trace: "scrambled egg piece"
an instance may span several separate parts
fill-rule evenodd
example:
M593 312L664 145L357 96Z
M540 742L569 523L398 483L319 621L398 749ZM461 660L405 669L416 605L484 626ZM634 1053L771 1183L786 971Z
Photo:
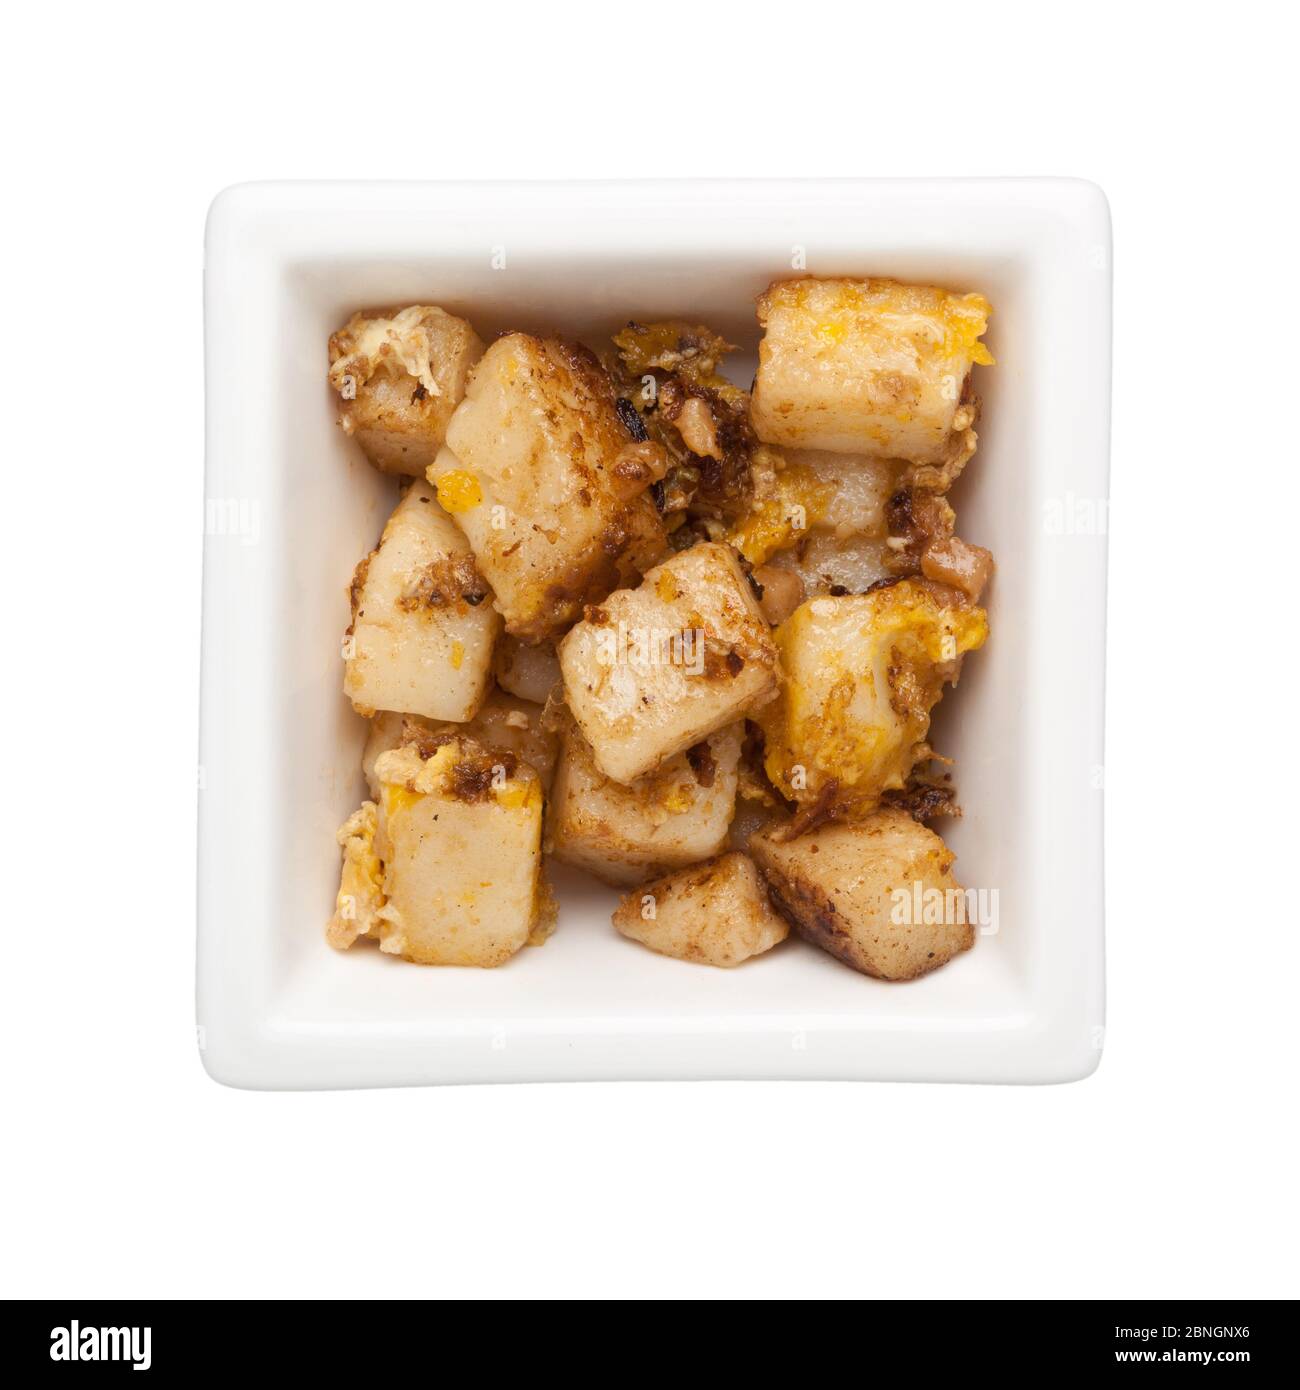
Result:
M626 372L637 377L656 370L680 376L691 383L711 386L728 385L718 372L719 364L735 347L705 325L676 320L646 323L631 322L612 339Z
M765 769L775 786L790 799L823 815L858 816L874 809L883 791L902 787L914 763L925 754L931 714L946 681L956 680L962 654L983 645L988 629L984 610L947 601L938 587L907 580L862 595L814 598L804 603L774 634L786 678L779 700L754 714L765 736Z
M835 482L821 480L810 466L790 464L773 475L763 495L756 493L749 510L726 538L752 564L762 564L774 553L793 544L819 523L835 496Z
M447 513L454 515L470 510L480 505L483 499L482 490L474 476L462 470L450 470L437 476L434 480L439 503Z
M377 824L377 807L373 801L365 801L338 831L337 837L344 856L334 915L327 926L326 932L329 943L339 949L347 949L360 936L378 936L382 909L384 905L383 867L374 847Z

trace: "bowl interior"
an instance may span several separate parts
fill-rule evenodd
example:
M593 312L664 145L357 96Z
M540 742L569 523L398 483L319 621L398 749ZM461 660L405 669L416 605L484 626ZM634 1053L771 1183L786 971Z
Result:
M654 251L652 240L619 253L594 244L579 253L539 242L395 259L306 256L292 264L282 283L278 400L281 466L266 523L276 555L277 612L292 614L277 644L274 725L284 731L274 753L285 814L277 819L278 902L274 986L278 1022L290 1028L362 1028L409 1035L425 1027L548 1019L562 1027L583 1019L716 1020L748 1015L797 1021L868 1016L905 1032L958 1021L995 1027L1023 1016L1034 958L1035 925L1029 918L1025 728L1033 695L1026 673L1027 582L1037 538L1032 406L1036 329L1031 268L1009 256L827 246L808 262L812 273L892 276L982 291L996 309L987 340L999 365L976 372L983 409L979 451L952 495L962 536L993 549L999 567L987 597L993 635L939 707L933 742L952 759L965 818L937 825L958 855L957 874L964 886L996 891L996 929L979 935L974 949L931 976L901 987L869 980L796 939L731 972L665 959L617 936L608 919L618 895L581 875L556 867L561 922L552 940L493 971L417 968L361 944L342 955L326 947L321 928L331 912L340 862L334 831L364 796L359 764L365 729L341 693L340 642L348 621L347 587L355 564L374 546L397 487L373 469L339 430L325 376L327 336L359 308L429 301L466 316L485 337L507 328L554 329L595 342L630 318L682 317L708 322L742 346L731 371L745 385L752 374L757 335L753 301L771 280L798 273L794 231L768 252Z

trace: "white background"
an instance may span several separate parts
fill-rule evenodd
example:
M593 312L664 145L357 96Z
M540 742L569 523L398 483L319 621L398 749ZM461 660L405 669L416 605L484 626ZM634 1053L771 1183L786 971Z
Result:
M1297 343L1294 42L1278 5L1136 6L780 4L524 7L419 4L26 7L6 20L3 259L5 692L11 740L4 794L7 940L0 962L4 1070L0 1292L10 1295L1295 1296L1297 992L1295 829ZM1107 781L1109 1037L1100 1072L1074 1087L1028 1089L830 1085L615 1085L287 1095L228 1092L202 1073L193 1039L195 769L202 488L201 261L206 205L228 182L281 177L1069 174L1096 179L1110 196L1115 225L1116 313Z

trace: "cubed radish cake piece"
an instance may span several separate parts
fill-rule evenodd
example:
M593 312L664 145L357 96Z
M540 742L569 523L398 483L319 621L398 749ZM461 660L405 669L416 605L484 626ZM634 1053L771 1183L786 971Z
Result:
M431 487L421 479L412 483L385 527L379 547L358 566L352 585L352 622L345 645L345 693L361 713L385 710L413 713L435 719L466 721L474 715L489 685L493 644L501 623L465 538L439 507Z
M372 463L388 472L423 478L445 440L448 422L464 395L469 369L483 353L483 344L467 322L433 306L416 305L389 316L356 315L329 341L329 382L340 397L340 424L359 444Z
M859 536L882 538L888 534L887 504L900 485L907 466L894 460L816 450L786 450L787 471L804 472L825 492L808 525L833 533L838 540Z
M714 731L738 720L770 698L777 685L776 652L757 599L730 546L719 543L700 543L650 571L636 590L619 590L592 608L558 646L566 701L589 743L600 771L619 782L632 783Z
M662 954L683 960L729 968L772 948L788 935L789 925L772 907L765 884L748 855L730 851L706 863L687 868L649 883L627 895L613 914L613 924L624 935Z
M862 815L875 807L883 790L901 788L915 763L926 755L931 712L947 682L956 681L963 654L982 645L988 632L986 614L949 587L906 579L861 595L810 598L775 631L784 677L779 698L753 716L765 735L765 771L782 794L804 807L816 806L822 815Z
M975 447L973 425L978 411L968 385L972 366L994 360L980 341L991 309L984 297L880 279L800 279L774 283L758 300L758 317L764 329L752 406L752 421L759 438L772 444L900 460L941 470L959 468Z
M697 862L716 854L724 845L735 804L742 729L739 724L717 732L630 786L612 780L597 766L590 747L572 722L567 720L549 803L547 826L548 849L558 858L619 887L639 882L657 872Z
M888 980L908 980L933 970L974 944L974 912L950 868L955 858L938 836L901 810L884 809L857 823L827 825L792 840L783 840L779 831L760 832L751 839L751 850L779 906L802 936L863 973Z
M512 755L460 735L429 735L382 754L377 760L378 803L367 802L339 833L346 857L338 902L326 935L335 946L346 947L360 936L377 937L382 950L420 964L492 967L501 964L517 952L543 924L548 899L540 876L543 793L536 772Z
M665 530L647 489L666 469L666 457L656 445L635 442L620 416L611 379L590 352L577 344L514 333L495 341L478 364L447 433L447 446L428 472L442 503L466 534L510 632L534 642L563 630L581 611L583 603L595 601L650 566L665 548Z

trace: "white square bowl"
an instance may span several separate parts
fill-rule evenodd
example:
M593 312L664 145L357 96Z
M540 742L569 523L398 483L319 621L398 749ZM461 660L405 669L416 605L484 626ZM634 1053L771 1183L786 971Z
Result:
M1111 300L1109 209L1096 186L1071 180L567 183L563 184L261 184L224 191L209 212L206 248L207 449L200 797L198 1023L205 1067L219 1082L251 1088L304 1088L569 1079L774 1078L1051 1082L1085 1077L1099 1062L1103 1014L1101 782ZM954 758L965 818L945 829L964 885L998 890L997 930L942 970L907 985L867 979L797 939L732 972L661 958L616 936L608 919L615 895L575 876L561 878L561 926L551 941L494 971L418 968L365 949L335 954L322 937L337 885L336 828L361 799L362 724L341 695L340 639L348 620L346 589L354 564L373 546L396 491L340 432L325 381L326 337L358 307L431 301L470 318L484 336L510 326L600 335L630 317L705 320L754 352L753 298L771 281L805 269L813 275L879 275L983 291L994 305L979 452L954 492L963 536L993 549L999 567L988 597L993 635L938 710L936 745Z

